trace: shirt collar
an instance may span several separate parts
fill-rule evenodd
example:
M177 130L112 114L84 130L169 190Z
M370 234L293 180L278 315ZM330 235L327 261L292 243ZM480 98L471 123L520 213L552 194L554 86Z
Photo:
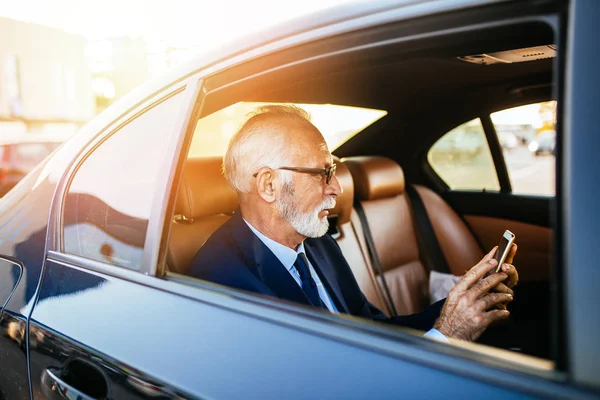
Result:
M305 243L301 242L296 251L271 239L266 236L253 227L249 222L242 218L247 225L251 230L271 251L279 260L283 264L285 268L291 271L293 267L297 257L301 253L305 253L304 244Z

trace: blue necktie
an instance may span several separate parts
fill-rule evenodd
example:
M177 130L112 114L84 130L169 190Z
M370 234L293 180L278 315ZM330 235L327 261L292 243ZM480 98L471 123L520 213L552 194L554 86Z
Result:
M299 253L295 262L294 265L300 276L302 284L302 289L307 296L313 306L319 308L324 308L320 298L318 291L317 286L310 273L308 266L308 261L304 253Z

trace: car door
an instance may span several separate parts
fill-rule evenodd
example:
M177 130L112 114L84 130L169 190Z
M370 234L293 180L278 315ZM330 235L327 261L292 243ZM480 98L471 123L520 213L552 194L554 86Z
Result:
M162 93L124 118L90 144L63 179L51 218L48 241L50 245L29 324L29 355L33 399L54 398L278 398L395 398L400 392L424 397L459 396L466 390L488 398L502 398L518 394L527 397L528 389L522 384L510 389L480 382L481 367L474 374L457 351L447 348L438 354L425 339L381 327L260 298L196 280L173 277L165 281L148 273L156 267L163 213L168 197L167 182L172 181L173 161L193 108L188 102L199 94L200 81L190 80L187 87ZM461 362L465 362L463 371L455 373ZM433 380L440 385L424 385Z
M195 281L163 280L147 274L157 262L153 258L158 252L161 228L157 225L167 198L166 182L172 179L170 167L191 109L190 100L198 96L200 81L192 80L188 85L162 93L129 114L89 144L65 176L57 193L49 230L49 246L34 306L29 319L29 363L33 398L219 398L340 397L345 398L396 397L396 385L405 386L409 392L416 390L408 371L417 371L422 380L435 379L443 384L419 392L428 396L459 395L466 386L491 398L501 398L511 393L505 389L486 385L469 376L443 373L426 364L427 352L417 355L421 362L406 359L410 336L400 333L408 342L403 342L381 328L357 325L351 321L332 323L333 317L290 305L280 304ZM377 364L379 371L365 371L364 365ZM353 364L343 366L349 358Z
M162 91L118 119L88 144L62 183L64 191L57 191L54 209L50 221L57 217L58 224L50 222L49 237L56 246L47 248L55 257L49 256L46 260L29 327L30 372L34 374L31 380L34 397L43 398L61 395L60 391L73 392L62 387L61 379L73 384L73 391L98 399L109 394L97 392L100 384L108 382L106 368L94 361L90 362L87 352L78 346L73 346L68 338L77 338L76 329L87 326L84 331L88 334L110 331L110 323L90 330L91 325L81 322L87 319L107 323L94 309L94 305L106 307L102 300L80 300L78 294L95 293L107 279L92 271L79 269L81 264L92 263L110 266L108 270L142 271L151 238L147 237L148 226L156 193L168 170L169 154L173 154L185 114L196 85L182 85ZM121 398L119 387L112 384L110 397ZM86 347L93 343L86 338L81 343ZM58 262L61 256L68 257L68 261ZM107 362L109 376L111 362ZM125 289L121 292L126 295L130 291ZM77 382L82 376L85 382Z

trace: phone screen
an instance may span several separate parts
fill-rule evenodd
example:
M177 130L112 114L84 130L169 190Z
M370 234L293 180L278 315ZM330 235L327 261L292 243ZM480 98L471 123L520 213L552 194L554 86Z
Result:
M514 240L515 236L512 232L506 230L503 235L500 241L494 258L498 261L496 272L499 272L502 264L503 264L506 258Z

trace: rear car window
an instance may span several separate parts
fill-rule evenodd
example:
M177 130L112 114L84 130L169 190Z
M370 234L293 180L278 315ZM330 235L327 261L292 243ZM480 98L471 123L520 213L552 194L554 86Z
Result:
M196 126L188 157L193 158L197 157L220 156L224 155L230 139L246 120L248 113L254 111L257 107L269 104L285 104L283 103L239 102L220 110L199 120ZM387 111L382 110L330 104L303 104L297 103L296 106L300 107L310 113L312 122L323 134L331 152L354 136L386 115Z
M493 160L480 119L478 118L462 124L446 134L433 145L428 154L428 161L434 170L446 183L452 190L484 190L499 191L500 187Z
M549 101L516 107L496 112L490 115L509 175L512 193L521 194L554 196L556 176L555 169L555 156L556 134L555 127L556 101ZM431 148L428 153L429 164L451 190L476 190L499 191L500 187L496 170L487 139L480 119L476 118L457 127L440 138Z
M183 96L183 91L154 104L126 124L120 127L88 155L75 174L69 188L64 207L64 252L117 266L137 270L141 268L147 228L151 213L153 195L156 191L156 182L164 157L164 147L169 139Z

